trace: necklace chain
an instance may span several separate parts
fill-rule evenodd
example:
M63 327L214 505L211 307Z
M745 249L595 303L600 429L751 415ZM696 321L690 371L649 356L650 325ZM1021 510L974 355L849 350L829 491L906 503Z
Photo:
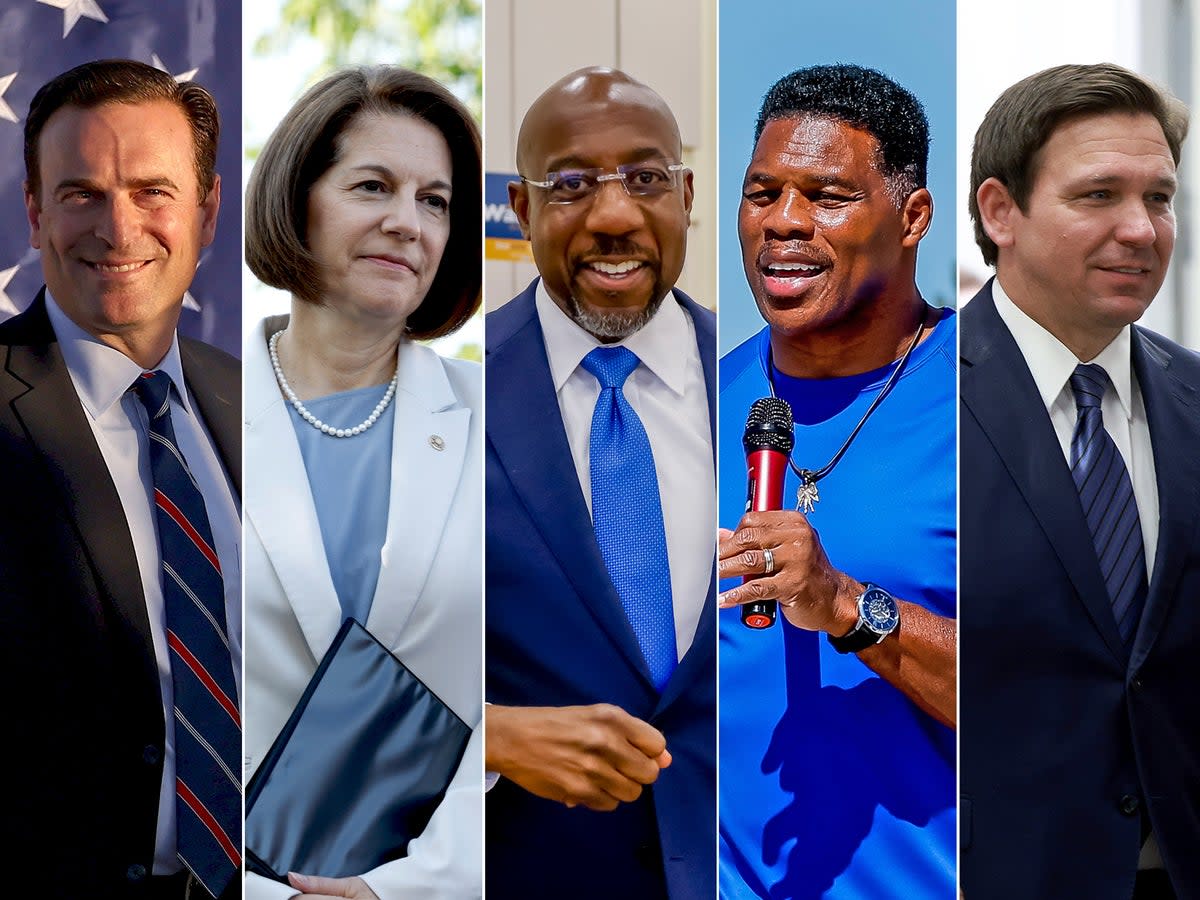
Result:
M923 303L922 316L912 340L882 388L841 446L824 466L815 471L798 467L791 453L788 458L789 467L801 481L797 494L797 508L807 514L812 512L820 498L816 482L827 476L838 464L869 418L890 392L916 346L925 327L929 306ZM768 342L767 361L767 375L772 398L776 396L772 350Z
M365 421L358 425L350 428L339 428L326 424L310 412L292 389L284 374L278 355L277 343L285 328L273 334L269 340L269 353L276 379L283 394L304 421L323 433L336 438L344 438L357 436L368 430L375 424L391 402L396 392L398 381L398 365L389 383L385 394Z

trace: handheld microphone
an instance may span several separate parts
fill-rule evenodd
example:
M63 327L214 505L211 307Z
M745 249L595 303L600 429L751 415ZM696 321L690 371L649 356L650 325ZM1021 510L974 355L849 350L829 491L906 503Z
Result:
M783 488L791 452L794 446L793 415L790 405L782 399L770 397L756 400L750 409L743 437L743 446L746 454L748 485L746 512L782 509ZM741 620L745 626L755 629L763 629L775 624L778 604L773 599L744 604L741 608ZM743 577L744 583L756 576Z

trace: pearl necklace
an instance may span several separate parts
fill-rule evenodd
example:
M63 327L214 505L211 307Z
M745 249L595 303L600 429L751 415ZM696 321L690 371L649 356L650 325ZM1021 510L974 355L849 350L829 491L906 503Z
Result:
M350 428L336 428L321 421L307 409L291 387L285 376L280 363L277 350L277 343L284 330L274 332L269 341L269 354L277 381L282 392L302 418L316 429L328 435L339 438L353 437L362 434L375 424L393 399L398 383L398 366L389 383L386 393L365 421L358 425Z

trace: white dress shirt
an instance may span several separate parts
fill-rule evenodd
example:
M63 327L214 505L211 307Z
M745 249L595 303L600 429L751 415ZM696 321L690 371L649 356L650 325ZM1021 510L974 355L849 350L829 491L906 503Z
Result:
M593 411L601 389L596 378L580 365L590 351L601 346L625 346L642 361L625 382L624 395L644 425L654 458L663 513L672 593L677 651L681 659L692 642L708 592L715 552L716 493L708 394L691 316L669 294L648 324L616 344L604 344L578 326L556 305L540 280L536 290L536 308L545 341L550 370L581 490L591 512L589 441Z
M75 389L122 504L136 556L147 609L158 671L166 726L153 875L171 874L182 869L176 853L175 780L173 693L167 642L159 547L149 454L148 417L142 402L128 389L143 372L142 367L119 351L98 341L69 319L46 290L46 308ZM235 681L241 697L241 595L240 518L234 492L205 425L194 408L186 390L176 336L163 360L156 367L169 375L179 394L171 393L171 416L178 446L198 484L205 503L224 582L226 618Z
M1159 506L1151 441L1143 399L1131 366L1131 326L1126 326L1111 343L1092 359L1084 361L1104 367L1113 386L1103 396L1101 409L1104 426L1120 453L1130 475L1144 542L1148 579L1153 568L1157 543ZM1077 418L1077 406L1068 380L1080 360L1053 335L1026 314L1010 299L996 279L993 283L993 297L997 312L1013 336L1030 370L1059 440L1066 462L1070 465L1070 446Z

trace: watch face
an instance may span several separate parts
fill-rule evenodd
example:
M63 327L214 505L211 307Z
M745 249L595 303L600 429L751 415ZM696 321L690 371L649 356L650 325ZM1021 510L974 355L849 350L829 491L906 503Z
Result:
M877 587L871 586L862 596L859 602L859 610L861 618L866 627L878 634L884 635L888 634L895 629L898 623L898 606L894 598L885 591Z

